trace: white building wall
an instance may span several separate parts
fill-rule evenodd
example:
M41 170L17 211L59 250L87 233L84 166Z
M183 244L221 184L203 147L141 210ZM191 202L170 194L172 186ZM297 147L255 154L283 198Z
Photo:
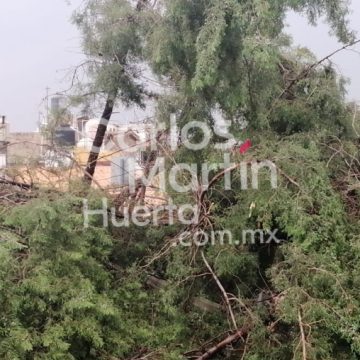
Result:
M0 168L5 168L7 165L7 159L6 154L0 154Z

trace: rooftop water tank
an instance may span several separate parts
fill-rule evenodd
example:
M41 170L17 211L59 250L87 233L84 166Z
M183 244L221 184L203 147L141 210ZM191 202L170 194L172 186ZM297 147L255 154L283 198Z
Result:
M84 138L80 140L77 144L77 148L89 150L91 149L93 144L93 140L89 138Z
M0 119L0 142L2 142L3 143L7 141L8 129L8 124L6 122L6 116L2 115Z
M76 131L69 125L62 125L55 130L55 143L60 146L75 146L76 142Z
M66 100L64 97L60 96L56 96L51 98L50 103L51 110L52 112L56 112L61 110L65 108L66 106Z

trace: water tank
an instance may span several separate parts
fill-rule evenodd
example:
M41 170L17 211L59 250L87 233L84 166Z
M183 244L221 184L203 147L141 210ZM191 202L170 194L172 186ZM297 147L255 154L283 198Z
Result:
M76 142L76 131L69 125L65 125L58 127L55 131L55 138L54 140L57 145L62 146L75 146Z
M0 142L2 142L2 143L7 141L8 129L8 124L6 122L6 116L2 115L0 121Z
M53 112L55 112L60 111L60 110L65 108L66 107L65 105L66 101L64 97L60 96L55 96L57 97L52 97L50 103L52 113Z
M93 144L93 140L89 138L83 138L76 144L77 148L82 149L91 150Z

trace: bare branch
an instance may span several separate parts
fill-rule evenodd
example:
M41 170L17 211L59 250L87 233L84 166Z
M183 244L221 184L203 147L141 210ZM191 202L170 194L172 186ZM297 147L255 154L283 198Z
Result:
M223 286L215 273L206 259L204 254L205 253L201 252L201 255L204 262L209 271L217 284L222 293L228 309L233 325L235 329L239 329L238 328L234 314L231 306L230 301L226 292Z

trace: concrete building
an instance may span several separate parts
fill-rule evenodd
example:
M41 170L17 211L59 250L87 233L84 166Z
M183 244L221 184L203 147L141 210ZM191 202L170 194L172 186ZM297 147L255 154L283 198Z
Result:
M108 126L106 135L99 156L96 172L104 171L105 167L108 174L108 185L126 185L128 181L128 163L129 159L135 160L135 166L136 176L139 177L143 174L143 170L146 162L146 157L145 155L148 151L154 126L150 124L131 124L121 125L112 122ZM82 127L81 138L74 150L74 159L78 165L85 166L89 156L100 120L98 119L88 119Z

